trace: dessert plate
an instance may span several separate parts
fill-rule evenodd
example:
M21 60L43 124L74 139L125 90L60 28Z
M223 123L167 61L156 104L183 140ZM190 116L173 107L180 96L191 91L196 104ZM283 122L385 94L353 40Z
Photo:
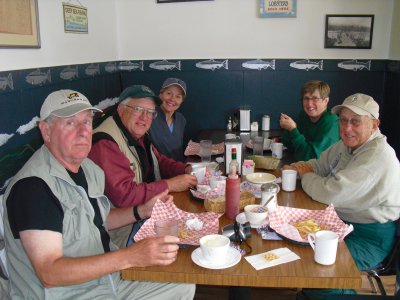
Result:
M231 247L229 247L228 251L225 257L219 262L211 262L203 258L202 252L200 247L198 247L192 252L191 257L193 262L199 266L204 268L211 269L223 269L231 267L235 265L240 262L241 258L241 256L240 252L235 249Z

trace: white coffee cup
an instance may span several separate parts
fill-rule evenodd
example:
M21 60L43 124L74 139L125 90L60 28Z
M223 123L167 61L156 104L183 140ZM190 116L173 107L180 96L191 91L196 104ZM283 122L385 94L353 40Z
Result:
M283 190L288 192L293 191L296 189L297 171L295 170L282 170L282 188Z
M277 158L280 159L282 158L283 154L283 144L278 142L274 142L272 143L271 144L272 156Z
M230 243L230 239L224 235L214 234L210 234L212 235L207 235L201 238L199 242L203 258L208 261L218 263L224 262Z
M203 181L206 173L206 169L205 165L204 167L198 166L200 167L196 167L192 168L191 176L192 175L194 175L197 179L197 184L201 184Z
M324 230L316 232L315 234L308 234L308 241L314 251L314 260L318 263L324 265L330 265L335 263L338 243L339 236L335 232Z

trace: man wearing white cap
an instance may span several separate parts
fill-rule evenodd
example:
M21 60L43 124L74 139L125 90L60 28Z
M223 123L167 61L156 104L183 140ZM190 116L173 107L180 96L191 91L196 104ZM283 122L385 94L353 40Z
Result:
M83 94L70 90L60 90L50 94L43 103L40 113L41 120L39 126L44 144L12 179L4 195L4 214L5 235L10 287L10 295L12 299L42 299L176 299L192 299L195 289L193 285L121 281L119 270L127 268L154 265L167 265L176 260L179 238L169 236L146 239L120 251L110 240L108 230L121 227L136 221L131 208L119 209L111 208L108 200L104 193L104 172L87 157L91 147L93 111L101 111L92 106ZM148 216L157 198L153 198L144 205ZM172 201L172 197L165 192L156 196L164 201Z
M344 221L354 226L354 230L345 240L358 268L362 270L378 265L388 254L393 247L396 228L396 221L400 215L400 166L394 150L387 142L385 136L379 131L379 106L372 97L359 93L347 97L342 104L332 108L333 113L339 114L340 132L341 140L322 153L319 159L313 159L306 162L298 162L283 168L295 168L301 176L301 181L304 191L317 201L327 204L333 204L340 218ZM314 293L307 290L303 292L311 299L321 299Z

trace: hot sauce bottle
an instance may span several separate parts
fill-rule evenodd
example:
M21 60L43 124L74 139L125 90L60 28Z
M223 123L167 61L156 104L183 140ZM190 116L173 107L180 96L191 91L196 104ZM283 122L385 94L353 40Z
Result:
M235 220L236 216L240 213L240 178L238 174L239 166L236 157L236 147L231 149L232 154L232 158L229 167L229 172L228 176L226 180L225 203L225 211L227 218L231 220Z

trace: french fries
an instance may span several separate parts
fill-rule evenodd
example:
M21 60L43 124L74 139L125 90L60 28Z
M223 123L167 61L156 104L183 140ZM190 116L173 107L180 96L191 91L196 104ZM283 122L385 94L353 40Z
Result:
M300 221L292 224L299 232L301 236L303 239L306 238L309 233L314 233L321 230L328 230L329 228L328 226L324 225L320 225L316 223L314 219L308 219L306 220Z

